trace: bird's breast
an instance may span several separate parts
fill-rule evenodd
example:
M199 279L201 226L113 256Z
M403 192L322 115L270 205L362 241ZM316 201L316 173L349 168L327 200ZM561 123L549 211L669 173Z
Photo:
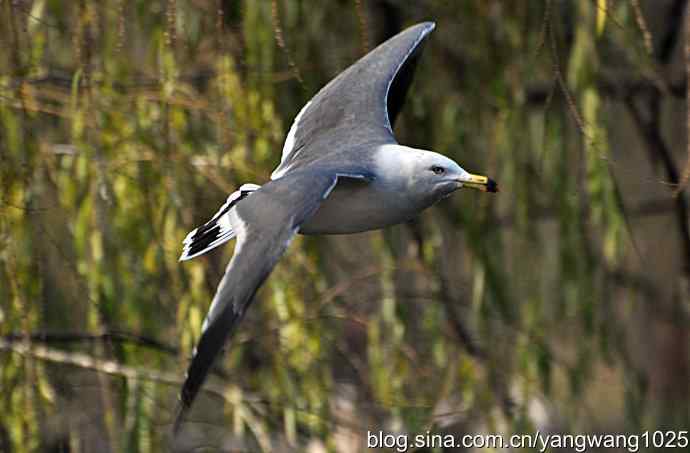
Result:
M374 181L369 182L352 179L341 179L333 191L320 207L311 219L304 223L300 229L301 234L343 234L354 233L378 229L406 221L415 216L420 210L414 201L409 198L404 191Z

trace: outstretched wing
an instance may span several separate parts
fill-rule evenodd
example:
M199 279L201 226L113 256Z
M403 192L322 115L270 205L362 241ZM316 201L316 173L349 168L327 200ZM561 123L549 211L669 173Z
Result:
M272 175L275 180L288 172L300 168L336 150L351 149L365 144L370 145L395 143L392 126L401 108L421 51L421 42L435 27L434 22L424 22L409 28L383 43L356 62L321 89L303 108L296 117L284 144L281 162Z
M240 321L258 289L268 276L302 223L313 214L337 183L338 174L328 172L304 171L292 173L278 180L271 181L237 204L230 212L230 221L238 239L234 254L219 285L202 328L202 333L188 369L186 379L182 387L174 431L177 432L187 410L192 404L216 357Z

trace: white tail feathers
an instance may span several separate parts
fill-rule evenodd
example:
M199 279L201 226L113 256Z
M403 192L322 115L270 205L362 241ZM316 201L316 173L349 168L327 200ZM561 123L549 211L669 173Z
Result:
M212 218L203 225L190 232L183 241L183 251L179 259L181 261L188 260L203 254L224 243L233 238L236 234L231 225L229 215L230 210L241 200L261 187L255 184L243 184L238 190L229 195L226 201Z

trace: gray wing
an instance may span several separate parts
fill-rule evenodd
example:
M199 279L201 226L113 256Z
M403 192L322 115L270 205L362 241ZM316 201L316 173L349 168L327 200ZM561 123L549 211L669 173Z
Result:
M303 222L311 217L336 184L339 174L330 172L304 171L292 173L278 180L271 181L240 201L231 212L231 222L238 239L234 254L218 287L202 329L202 333L188 369L186 379L181 390L180 401L174 426L174 432L178 431L184 416L200 389L216 357L240 321L258 289L268 276ZM365 177L353 174L346 177Z
M401 108L422 48L420 44L435 27L434 22L424 22L411 27L386 41L356 62L321 89L303 108L296 117L285 141L281 162L272 175L275 180L290 170L301 168L318 159L341 150L353 149L362 145L375 145L395 142L392 126Z

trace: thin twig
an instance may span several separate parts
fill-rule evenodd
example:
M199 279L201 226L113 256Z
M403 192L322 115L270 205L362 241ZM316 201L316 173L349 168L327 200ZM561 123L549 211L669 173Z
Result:
M176 0L168 0L166 10L166 23L165 40L166 44L174 53L176 46L177 35L176 30Z
M173 386L182 386L183 380L176 374L125 365L113 360L101 359L81 352L69 352L41 345L37 345L25 340L19 341L9 341L0 337L0 350L10 351L23 356L60 364L78 367L113 376L123 377L132 381L145 380ZM229 398L231 386L219 386L209 381L203 386L202 391L218 396L230 404L237 403Z
M674 193L674 197L678 197L680 194L686 187L690 178L690 83L686 83L686 135L687 159L686 164ZM685 55L686 75L686 79L690 81L690 14L686 14L686 28Z
M153 338L145 336L124 332L112 331L99 334L72 332L32 332L27 334L23 333L12 333L4 335L0 339L5 341L14 343L29 340L33 343L55 344L56 343L72 343L102 341L128 343L146 347L173 355L178 355L178 348L163 343Z
M585 127L585 123L580 114L561 71L556 44L555 34L550 19L547 25L547 29L550 40L550 44L552 64L553 71L569 108L578 128L583 136L589 141L593 141L588 135Z
M221 54L225 51L225 45L224 47L225 37L225 22L223 4L223 0L217 0L216 9L216 44L217 48Z
M117 7L118 22L117 27L117 39L114 53L117 55L121 52L124 46L125 36L125 0L118 0Z
M651 69L646 77L664 94L668 94L669 88L669 83L662 75L661 71L654 57L653 42L653 38L650 32L639 4L639 0L631 0L637 24L641 31L643 36L644 56L648 57L648 62L651 66ZM607 21L614 25L623 32L628 29L616 19L614 15L609 13L609 8L604 8L600 7L598 2L594 0L596 5L606 15ZM638 52L637 51L637 46L632 47Z
M672 184L679 184L678 171L673 160L669 149L660 133L660 109L659 104L660 100L658 96L651 96L647 102L649 111L646 118L632 98L626 101L626 105L637 127L638 132L645 143L650 155L660 157L667 177ZM674 199L676 218L683 251L683 271L690 275L690 221L685 197L682 192Z
M289 65L293 72L295 78L302 84L304 83L298 67L292 58L286 46L280 21L278 5L277 0L273 0L271 6L271 11L276 42L285 54Z
M643 14L638 0L630 0L632 5L636 21L639 28L643 36L643 40L645 48L649 56L653 56L653 52L652 36L650 32Z
M551 18L551 12L552 0L546 0L545 8L537 47L534 57L536 59L540 54L545 45L547 32Z
M370 43L368 31L368 25L366 15L363 9L362 0L355 0L355 7L357 15L362 49L362 54L367 54L370 48Z

